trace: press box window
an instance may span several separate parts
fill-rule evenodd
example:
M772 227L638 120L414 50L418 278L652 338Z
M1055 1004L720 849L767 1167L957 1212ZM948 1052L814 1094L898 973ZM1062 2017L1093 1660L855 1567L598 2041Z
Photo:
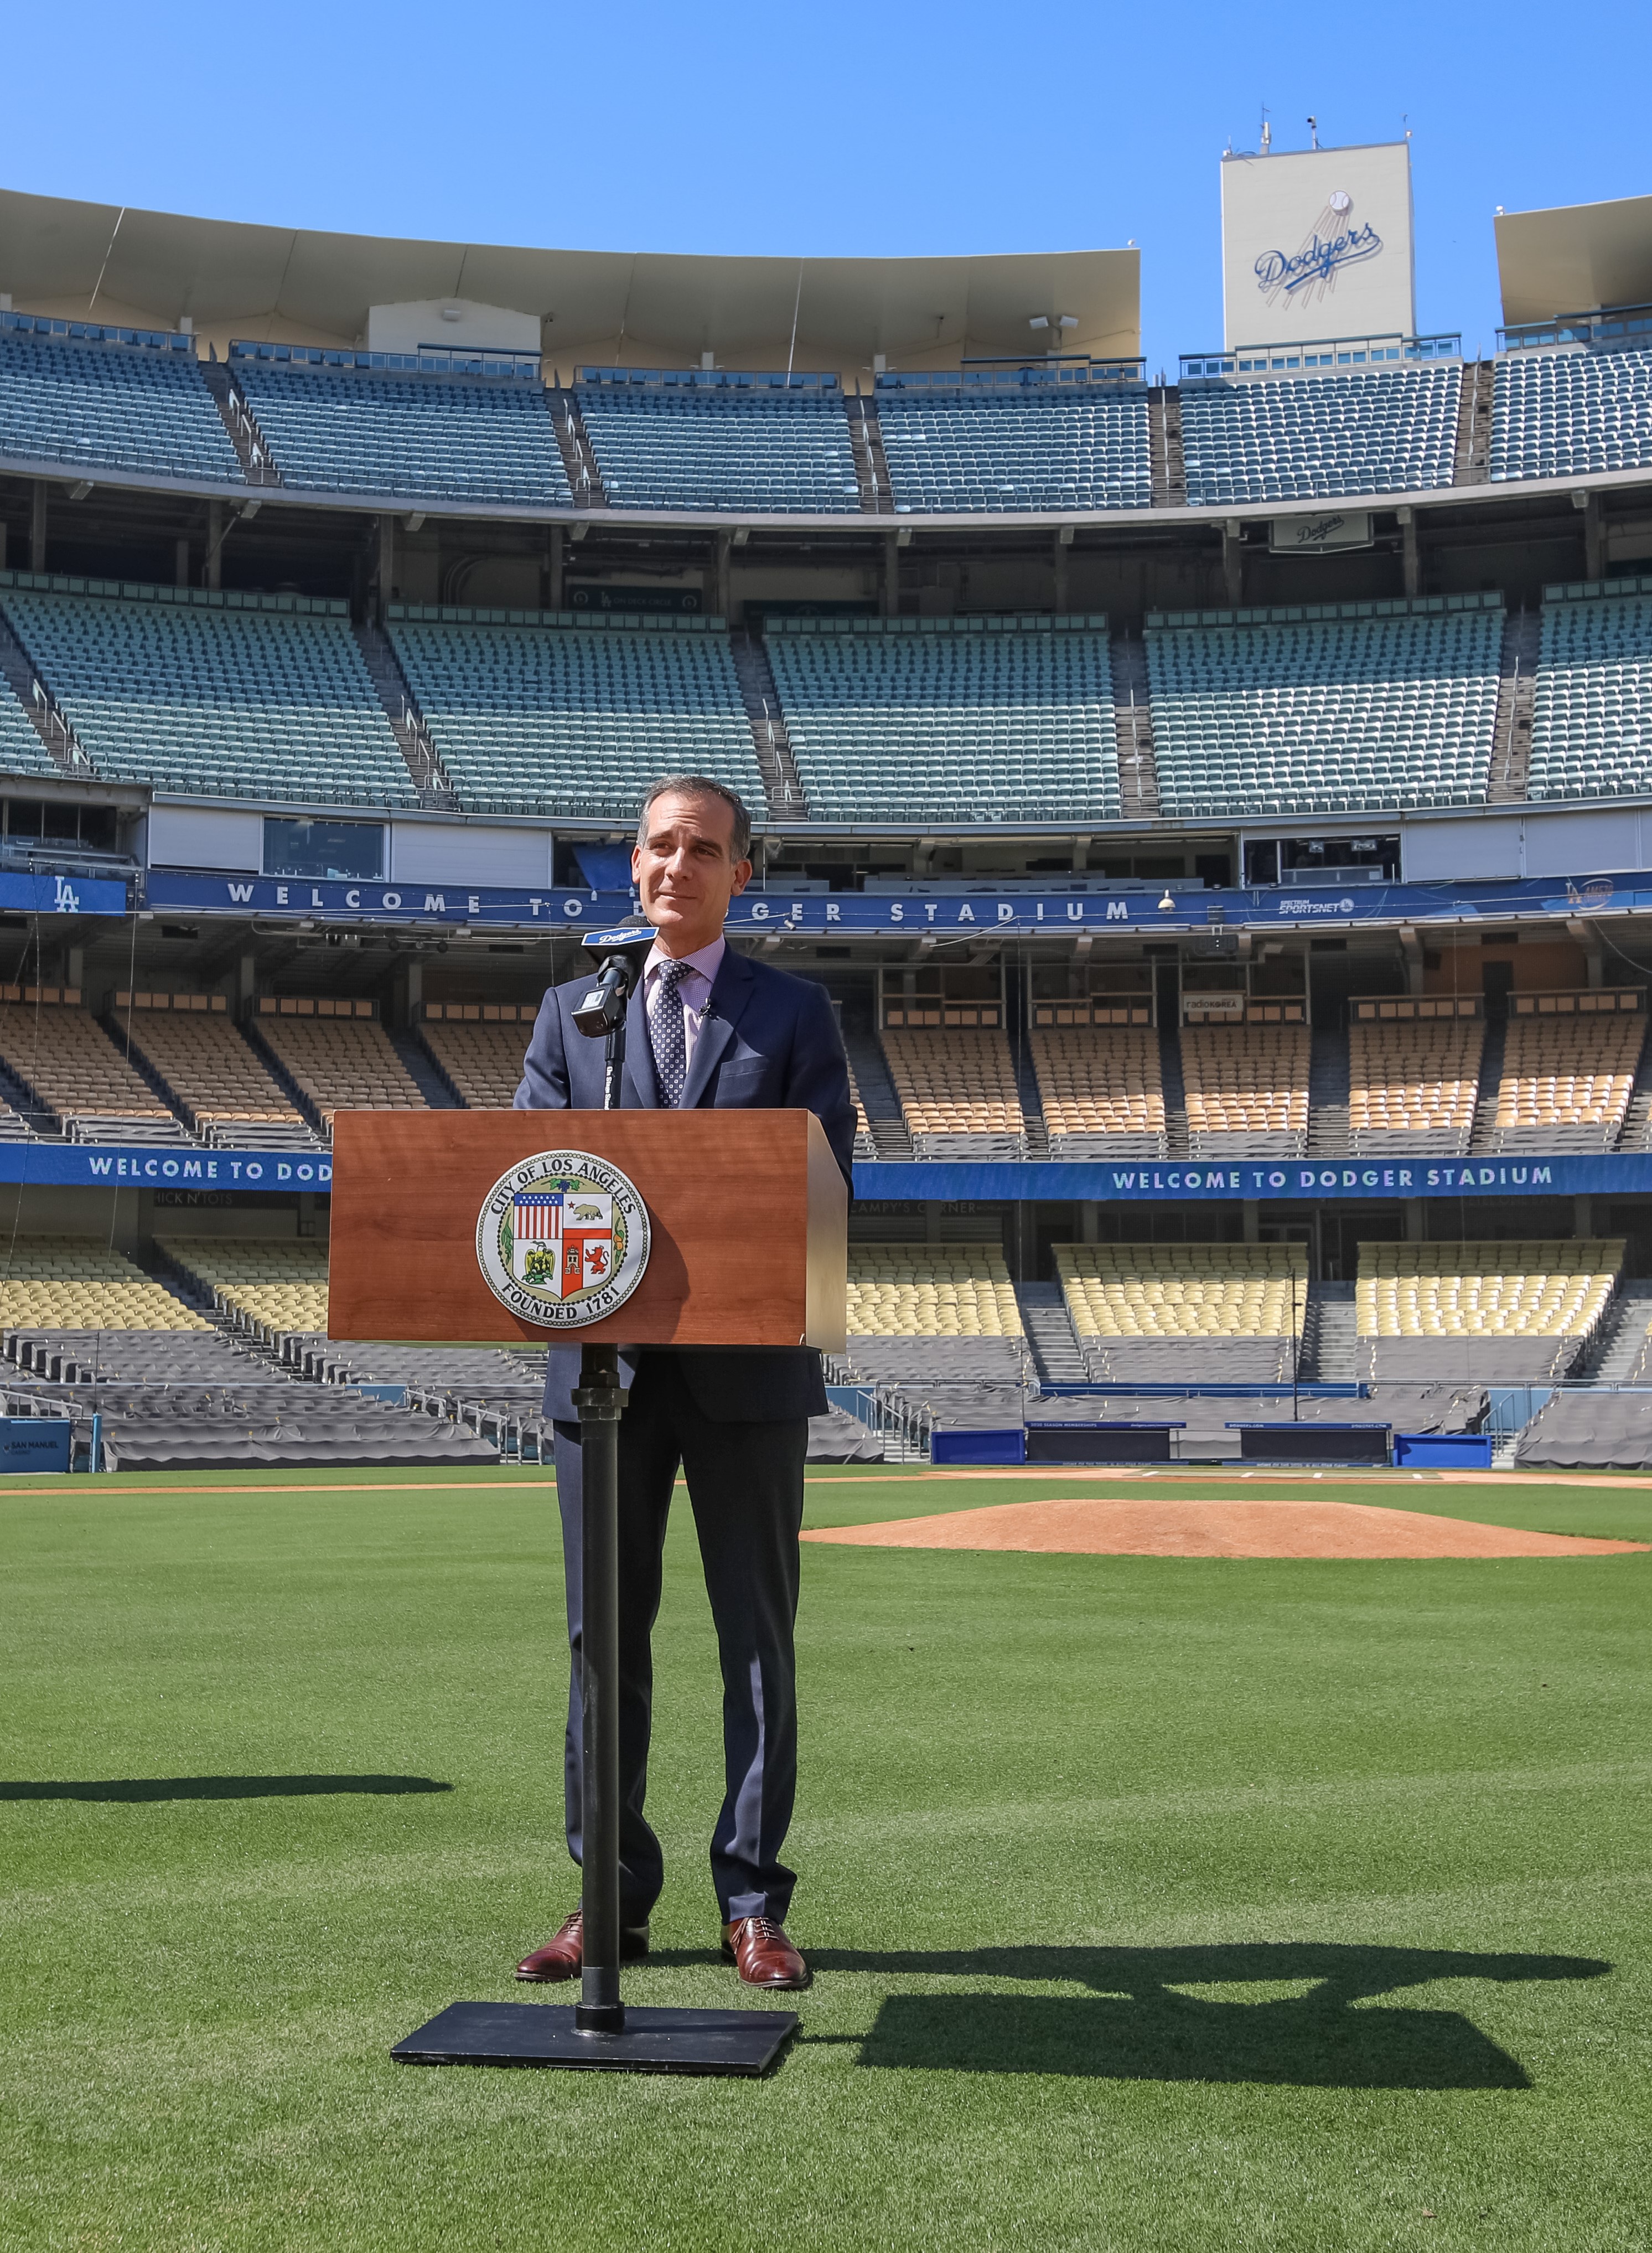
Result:
M376 881L384 876L384 825L343 821L266 817L263 827L263 872L266 875Z

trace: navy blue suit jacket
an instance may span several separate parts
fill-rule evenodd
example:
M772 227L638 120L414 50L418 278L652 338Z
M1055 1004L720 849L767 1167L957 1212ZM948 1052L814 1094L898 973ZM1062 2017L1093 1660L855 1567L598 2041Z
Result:
M818 1116L851 1189L854 1122L845 1054L829 998L823 987L739 954L730 945L724 953L699 1032L680 1108L809 1109ZM819 1354L812 1349L682 1349L673 1350L698 1408L717 1421L770 1421L824 1413L826 1404ZM532 1035L514 1107L531 1110L603 1108L604 1042L579 1033L571 1013L594 981L589 973L547 992ZM640 983L629 1003L622 1108L658 1108L659 1098ZM545 1412L563 1421L575 1419L570 1395L580 1367L577 1348L551 1349ZM637 1354L622 1352L622 1376L628 1384Z

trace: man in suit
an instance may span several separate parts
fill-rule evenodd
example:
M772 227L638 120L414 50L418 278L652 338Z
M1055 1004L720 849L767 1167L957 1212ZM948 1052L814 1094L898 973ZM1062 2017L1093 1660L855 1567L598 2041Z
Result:
M794 1643L807 1418L826 1408L819 1356L811 1349L644 1349L621 1354L627 1402L619 1428L621 1892L624 1956L647 1954L649 1915L663 1884L662 1851L644 1815L652 1698L651 1632L661 1594L661 1555L673 1486L680 1466L687 1479L719 1643L722 1678L726 1792L711 1841L712 1873L723 1922L723 1950L746 1983L775 1989L807 1986L810 1971L783 1929L796 1878L779 1859L795 1798L797 1743ZM849 1181L854 1130L845 1054L826 991L729 949L722 933L729 903L749 881L749 816L736 793L706 778L686 774L656 784L643 808L631 867L645 915L657 935L628 1009L623 1107L807 1108L817 1113ZM574 1675L565 1746L568 1849L581 1859L581 1441L570 1392L579 1376L577 1349L551 1350L545 1409L553 1419ZM603 1107L603 1044L578 1032L570 1014L591 984L588 973L545 994L514 1102L524 1110ZM519 1979L555 1982L582 1969L582 1922L578 1911L517 1967Z

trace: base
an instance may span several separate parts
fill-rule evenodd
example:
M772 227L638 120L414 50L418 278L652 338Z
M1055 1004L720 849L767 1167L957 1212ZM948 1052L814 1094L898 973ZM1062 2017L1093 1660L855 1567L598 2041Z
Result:
M573 2005L457 2001L392 2048L392 2058L408 2063L486 2065L757 2076L770 2069L800 2023L797 2012L758 2009L727 2011L639 2007L626 2005L624 2030L617 2035L579 2033Z

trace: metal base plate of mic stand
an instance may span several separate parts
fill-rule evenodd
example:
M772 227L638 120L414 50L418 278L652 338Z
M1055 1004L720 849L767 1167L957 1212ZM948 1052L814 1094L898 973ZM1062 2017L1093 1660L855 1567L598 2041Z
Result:
M768 2071L800 2023L796 2012L777 2009L694 2010L625 2005L620 1997L618 1710L618 1425L624 1404L616 1347L589 1344L582 1349L581 1383L573 1398L580 1416L582 1469L582 1925L584 1964L578 2005L456 2002L392 2048L397 2061L755 2076ZM623 1014L607 1025L606 1108L618 1108L625 1025Z

